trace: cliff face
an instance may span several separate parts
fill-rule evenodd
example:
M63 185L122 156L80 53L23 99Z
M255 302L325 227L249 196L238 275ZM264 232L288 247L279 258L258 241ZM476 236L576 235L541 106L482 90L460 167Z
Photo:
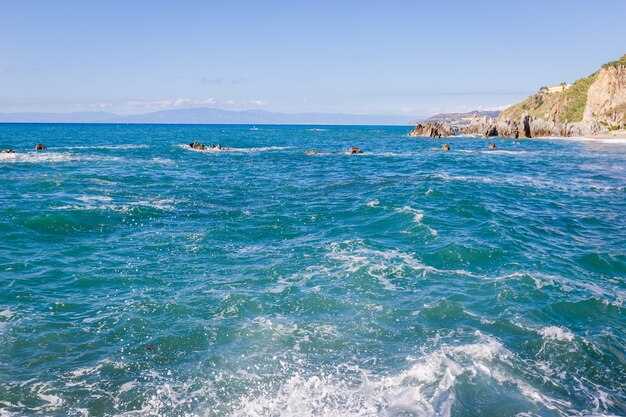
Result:
M583 118L585 122L597 121L610 126L623 125L626 121L626 54L621 60L616 62L623 61L623 64L607 65L601 69L595 81L589 88L587 94L587 100Z
M521 102L504 110L496 120L479 119L463 132L490 136L496 133L500 136L513 137L562 136L581 136L609 130L626 129L626 54L620 60L607 63L598 71L585 78L579 79L570 86L563 85L562 91L549 91L546 87Z

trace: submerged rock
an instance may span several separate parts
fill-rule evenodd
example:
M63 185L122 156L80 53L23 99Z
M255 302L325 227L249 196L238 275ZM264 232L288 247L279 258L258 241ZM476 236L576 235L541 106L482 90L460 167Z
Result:
M348 151L349 154L362 154L363 152L360 148L352 146Z
M11 149L7 149L5 150L0 151L0 153L10 154L14 154L17 152Z
M36 145L35 150L45 150L47 149L46 146L40 143Z

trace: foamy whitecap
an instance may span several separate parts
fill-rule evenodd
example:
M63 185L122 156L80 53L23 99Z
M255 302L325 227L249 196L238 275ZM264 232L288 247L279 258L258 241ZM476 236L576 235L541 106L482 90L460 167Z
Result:
M133 149L145 149L150 147L144 144L119 144L117 145L90 145L92 146L84 145L73 146L61 147L67 149L106 149L113 150L118 149L122 150Z
M381 202L377 199L370 201L366 204L369 207L378 207L380 203Z
M225 146L221 149L210 148L206 149L196 149L192 148L187 144L182 144L178 146L184 149L197 152L214 154L227 153L253 153L271 151L279 151L284 150L291 149L294 147L288 146L279 146L257 147L244 148L230 147Z
M233 415L241 417L246 416L348 416L370 417L383 415L450 416L457 400L456 393L467 381L478 377L484 383L497 386L505 384L515 388L518 396L530 405L540 405L548 409L565 411L570 407L570 403L545 395L525 381L511 374L509 370L513 363L513 355L497 340L477 333L479 340L475 343L450 347L442 346L439 350L425 354L419 358L407 358L412 364L405 370L395 374L383 375L361 367L347 364L339 365L334 372L320 372L312 374L295 373L275 390L270 388L262 389L260 395L251 394L243 397L237 410Z
M5 320L10 320L15 314L13 311L6 309L7 310L0 311L0 318L7 319Z
M54 210L71 210L104 211L127 212L137 207L152 208L164 211L171 211L175 210L177 201L173 199L163 199L141 200L122 203L115 203L111 197L103 196L80 196L75 199L85 204L70 204L53 207Z
M421 263L409 254L396 250L391 249L382 251L369 248L361 241L349 241L331 244L327 257L339 262L340 270L335 273L345 273L352 274L361 271L366 273L380 282L385 289L395 291L396 287L391 280L395 279L404 278L410 274L420 274L424 275L427 271L434 271L435 269Z
M403 213L409 213L413 215L413 222L417 223L421 223L423 219L424 215L422 210L415 209L407 205L400 209L396 209L396 211Z
M570 342L574 340L574 334L566 328L558 326L549 326L539 330L538 329L538 333L542 335L544 339L563 341L567 341Z
M91 155L77 154L67 152L61 152L39 151L37 152L20 153L10 154L0 154L0 163L56 163L82 161L120 161L124 158L118 157Z

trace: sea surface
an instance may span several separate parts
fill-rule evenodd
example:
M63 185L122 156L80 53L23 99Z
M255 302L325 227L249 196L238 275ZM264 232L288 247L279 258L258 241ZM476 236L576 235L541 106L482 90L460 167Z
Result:
M121 125L8 125L0 125L0 149L14 148L19 154L0 154L0 416L577 416L626 415L626 144L597 141L493 139L498 149L490 152L486 138L419 139L407 137L408 127ZM193 151L187 144L196 141L235 148L224 152ZM346 154L353 144L365 150L361 155ZM444 142L451 143L451 152L437 151ZM46 144L48 151L33 151L36 143ZM319 155L304 155L309 148L321 151Z

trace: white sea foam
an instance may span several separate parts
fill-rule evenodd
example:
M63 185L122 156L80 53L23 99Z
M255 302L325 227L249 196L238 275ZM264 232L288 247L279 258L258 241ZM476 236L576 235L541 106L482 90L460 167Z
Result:
M375 207L379 206L380 202L378 199L374 199L376 200L369 201L366 205L369 207Z
M15 312L8 309L4 309L6 310L0 311L0 335L2 334L9 324L11 320L15 317L16 313Z
M340 262L340 269L338 273L343 274L347 273L352 274L359 271L363 271L380 282L386 290L395 290L396 288L391 279L397 279L404 278L410 274L420 274L424 275L427 271L432 271L435 269L421 263L411 255L400 251L391 249L383 251L368 248L361 240L349 241L330 244L330 251L327 255L329 258Z
M277 151L291 149L294 147L288 146L279 146L259 147L241 148L229 147L225 147L222 149L192 149L189 145L182 144L178 146L184 149L197 152L214 154L225 153L253 153L271 151Z
M519 271L507 275L494 277L481 277L482 279L499 281L500 280L514 279L521 280L528 278L532 280L536 288L539 289L548 286L558 287L560 291L569 293L576 290L585 292L590 296L603 301L604 303L613 305L621 308L626 297L626 291L613 286L612 284L603 286L599 285L598 282L590 282L589 280L568 278L567 276L553 275L538 271Z
M407 213L413 215L413 222L421 227L426 229L432 236L437 236L438 232L434 229L427 225L423 223L424 214L422 210L416 209L407 205L399 209L394 210L401 213Z
M413 222L417 223L421 223L423 219L424 215L422 210L415 209L407 205L400 209L396 209L396 211L403 213L409 213L413 215Z
M124 158L117 157L90 155L84 155L65 152L59 152L40 151L34 152L9 154L1 153L0 156L0 163L56 163L80 161L120 161Z
M428 416L450 416L456 401L456 392L466 381L477 377L489 384L499 385L504 384L517 388L517 392L530 404L539 404L552 410L566 410L572 405L567 402L549 397L509 372L513 355L497 340L477 333L479 340L475 343L450 347L445 345L439 350L425 354L420 358L407 358L412 363L407 369L396 374L380 375L359 367L345 364L337 367L334 371L309 374L295 373L276 390L262 390L262 394L244 396L234 416L351 416L386 416L405 415Z
M626 138L611 138L577 137L568 137L564 138L558 137L549 137L547 138L540 138L543 139L553 140L570 141L584 142L595 143L610 144L619 145L626 145Z
M63 147L61 148L68 149L108 149L112 150L117 149L123 150L132 149L145 149L150 147L144 144L119 144L117 145L98 145L86 146L88 145L83 146L83 145Z
M85 204L71 204L53 207L54 210L71 210L104 211L126 212L137 207L152 208L164 211L172 211L176 209L176 200L164 198L158 198L147 200L141 200L122 203L114 203L112 198L107 196L80 196L75 199Z
M169 165L174 164L174 161L170 159L158 157L156 157L152 159L152 162L165 165Z
M13 311L6 309L2 311L0 311L0 318L7 319L5 320L10 320L15 314Z
M566 328L558 326L549 326L542 329L538 330L538 333L542 335L545 340L551 340L566 341L570 342L574 340L574 334Z

